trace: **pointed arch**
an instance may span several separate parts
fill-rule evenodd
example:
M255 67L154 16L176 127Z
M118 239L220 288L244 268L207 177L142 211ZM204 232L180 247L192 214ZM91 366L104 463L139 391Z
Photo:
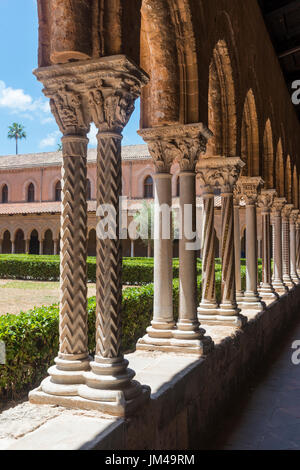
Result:
M259 132L257 111L255 99L252 89L250 89L247 94L244 104L242 122L241 147L241 152L242 158L246 165L243 170L243 174L247 176L260 176L260 166L259 143Z
M276 182L276 187L277 193L279 197L284 197L285 195L284 173L283 151L282 142L281 138L280 138L277 146L276 159L276 167L275 165L276 170L275 174Z
M208 146L207 153L213 155L236 156L237 142L237 127L236 98L231 61L227 45L224 40L220 40L215 47L209 69L208 113L208 126L215 136L209 141Z
M266 189L274 189L274 157L273 136L272 129L270 119L268 119L266 123L263 140L263 180L265 181L265 185Z
M292 175L291 160L290 155L288 155L286 160L285 171L285 196L287 200L287 201L290 205L292 203L293 195L293 182Z
M298 174L296 165L294 165L293 172L293 203L296 209L300 208L299 207L299 193L298 178Z

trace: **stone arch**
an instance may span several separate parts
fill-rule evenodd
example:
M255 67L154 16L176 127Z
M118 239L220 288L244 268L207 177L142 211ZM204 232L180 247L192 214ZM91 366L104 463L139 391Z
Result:
M209 68L208 114L208 127L214 134L213 138L209 140L208 144L207 153L211 155L215 155L236 156L237 146L237 126L236 97L233 76L232 66L227 45L224 40L220 40L216 45L213 52L213 56Z
M24 231L20 228L16 230L14 235L15 253L18 254L25 253L25 244Z
M43 236L43 254L48 255L52 255L54 252L54 248L53 233L51 229L46 229Z
M276 156L275 174L276 180L276 187L277 193L279 197L284 197L285 195L284 171L283 150L282 143L282 139L280 138L278 142Z
M286 160L285 171L285 196L287 200L287 201L290 205L292 203L293 195L293 180L292 175L291 160L290 155L288 155Z
M293 203L296 209L300 208L299 207L299 193L298 178L298 174L296 165L294 165L293 172Z
M39 254L39 234L37 230L35 229L33 229L30 234L29 239L29 254Z
M247 94L244 104L242 121L241 146L241 152L242 158L246 165L243 170L243 174L247 176L260 176L259 141L259 130L256 103L253 91L250 89Z
M271 123L270 119L268 119L265 127L263 139L263 172L262 176L265 183L265 189L274 189L274 156L273 135L272 130Z
M88 246L87 250L88 256L96 256L96 232L95 228L91 228L88 233Z
M9 230L5 230L2 237L2 252L3 254L7 254L11 253L12 249L12 247L11 234Z

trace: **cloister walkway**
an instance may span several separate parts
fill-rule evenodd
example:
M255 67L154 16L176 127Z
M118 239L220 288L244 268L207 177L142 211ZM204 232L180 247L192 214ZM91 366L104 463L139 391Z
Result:
M300 450L300 365L294 365L291 359L294 351L291 347L294 341L300 340L300 318L284 337L282 342L275 347L266 364L263 364L260 370L252 381L236 407L236 413L230 406L230 415L221 426L222 430L213 443L213 449L238 450Z

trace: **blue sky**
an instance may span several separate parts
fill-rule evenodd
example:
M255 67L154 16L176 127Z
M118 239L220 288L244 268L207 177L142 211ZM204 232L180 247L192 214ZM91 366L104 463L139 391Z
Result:
M36 0L0 0L0 110L0 155L15 154L15 143L7 138L8 126L14 122L23 124L27 133L27 139L20 142L19 147L19 153L29 153L53 151L57 149L57 145L60 141L60 132L50 112L48 101L42 93L42 84L38 82L32 72L37 66L38 40L38 28ZM139 126L139 103L137 103L136 109L124 132L123 145L143 143L142 139L135 133ZM92 127L90 137L90 146L96 146L96 129Z

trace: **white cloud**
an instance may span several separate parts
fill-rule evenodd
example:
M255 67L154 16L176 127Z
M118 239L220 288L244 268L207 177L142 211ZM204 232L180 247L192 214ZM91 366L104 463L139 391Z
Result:
M97 145L97 138L96 138L98 130L97 129L94 123L92 123L91 126L90 131L88 135L89 140L89 144L95 146Z
M56 146L54 145L58 143L58 137L61 136L60 130L59 132L58 130L49 134L43 139L41 141L39 145L42 148Z
M41 98L34 100L30 95L25 93L23 89L15 89L10 87L6 85L4 81L0 80L0 107L9 109L14 112L26 112L30 111L32 112L36 111L40 111L47 114L50 110L49 102L44 100Z

